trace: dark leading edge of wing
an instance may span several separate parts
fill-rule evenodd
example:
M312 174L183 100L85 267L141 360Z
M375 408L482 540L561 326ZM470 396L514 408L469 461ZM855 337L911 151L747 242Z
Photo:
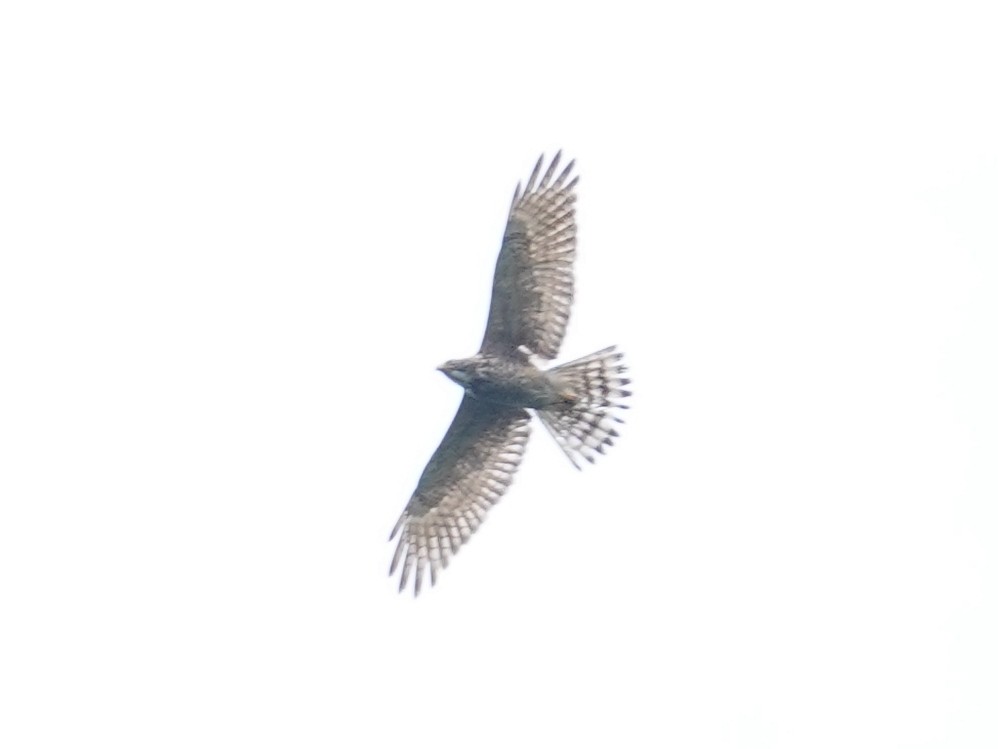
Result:
M420 593L425 567L429 565L431 582L435 584L437 573L470 537L480 524L489 508L499 500L509 486L522 458L529 435L530 415L527 411L494 406L465 395L448 431L426 467L414 493L390 536L390 540L401 532L389 573L393 575L400 562L402 566L399 590L404 591L411 573L415 570L414 595Z
M554 178L561 154L559 150L538 183L544 156L539 159L523 191L518 183L513 199L495 271L489 318L481 348L482 352L512 354L522 345L540 357L551 360L556 357L565 333L574 293L573 266L576 244L576 228L574 212L576 177L570 179L573 160Z

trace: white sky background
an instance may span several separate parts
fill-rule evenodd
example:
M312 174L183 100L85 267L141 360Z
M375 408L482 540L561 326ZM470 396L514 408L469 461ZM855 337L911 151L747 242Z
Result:
M701 3L585 9L574 4L384 5L344 13L336 4L196 3L4 4L0 20L0 630L0 745L7 747L389 746L988 747L998 746L998 219L998 27L987 3ZM577 298L563 353L569 359L616 342L627 352L636 387L625 435L599 464L578 474L539 426L512 489L434 587L415 600L395 593L387 536L457 407L461 391L433 369L445 359L473 354L483 332L493 268L511 193L540 154L561 148L579 164Z

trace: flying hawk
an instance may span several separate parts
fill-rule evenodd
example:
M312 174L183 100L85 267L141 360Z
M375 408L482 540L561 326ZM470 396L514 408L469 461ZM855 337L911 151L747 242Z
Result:
M523 188L516 186L495 271L490 312L480 351L470 358L449 360L438 369L465 389L465 395L446 435L430 460L388 540L400 535L389 572L391 576L401 564L400 593L415 571L414 594L420 593L426 566L435 585L437 574L472 534L507 489L522 458L529 435L533 411L577 469L579 457L590 462L617 438L618 410L627 408L620 400L630 395L621 354L611 347L544 371L534 361L555 359L564 337L574 293L573 266L576 250L575 193L578 177L572 177L573 160L555 177L561 154L557 153L542 175L543 154Z

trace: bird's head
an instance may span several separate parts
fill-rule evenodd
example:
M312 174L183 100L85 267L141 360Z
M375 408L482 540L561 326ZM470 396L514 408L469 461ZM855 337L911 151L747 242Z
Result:
M475 371L475 362L471 359L457 359L450 360L436 368L462 387L467 387L472 381Z

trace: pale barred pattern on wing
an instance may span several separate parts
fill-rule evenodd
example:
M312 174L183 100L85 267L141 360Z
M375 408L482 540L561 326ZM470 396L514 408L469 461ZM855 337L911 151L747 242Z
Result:
M543 155L538 161L523 190L518 183L512 202L496 274L490 323L483 349L489 350L500 344L508 346L507 351L522 345L529 348L535 355L548 360L556 357L565 334L574 293L573 264L576 250L575 193L578 177L570 178L573 160L555 177L561 156L558 151L542 175Z
M418 595L422 587L425 567L429 567L431 584L435 584L438 571L447 566L451 558L479 527L487 512L505 493L521 461L529 435L530 414L520 409L493 410L467 397L453 423L458 428L448 432L424 473L414 494L391 534L390 539L401 531L389 572L393 575L401 561L400 592L405 589L411 574L415 570L414 595Z
M623 355L612 346L577 360L552 368L551 373L570 388L577 399L570 407L544 409L538 412L539 417L573 464L579 468L574 455L579 455L590 463L594 462L596 454L603 454L618 435L615 425L623 422L614 412L629 407L620 401L632 394L625 388L631 381L622 375L628 370L621 362Z

